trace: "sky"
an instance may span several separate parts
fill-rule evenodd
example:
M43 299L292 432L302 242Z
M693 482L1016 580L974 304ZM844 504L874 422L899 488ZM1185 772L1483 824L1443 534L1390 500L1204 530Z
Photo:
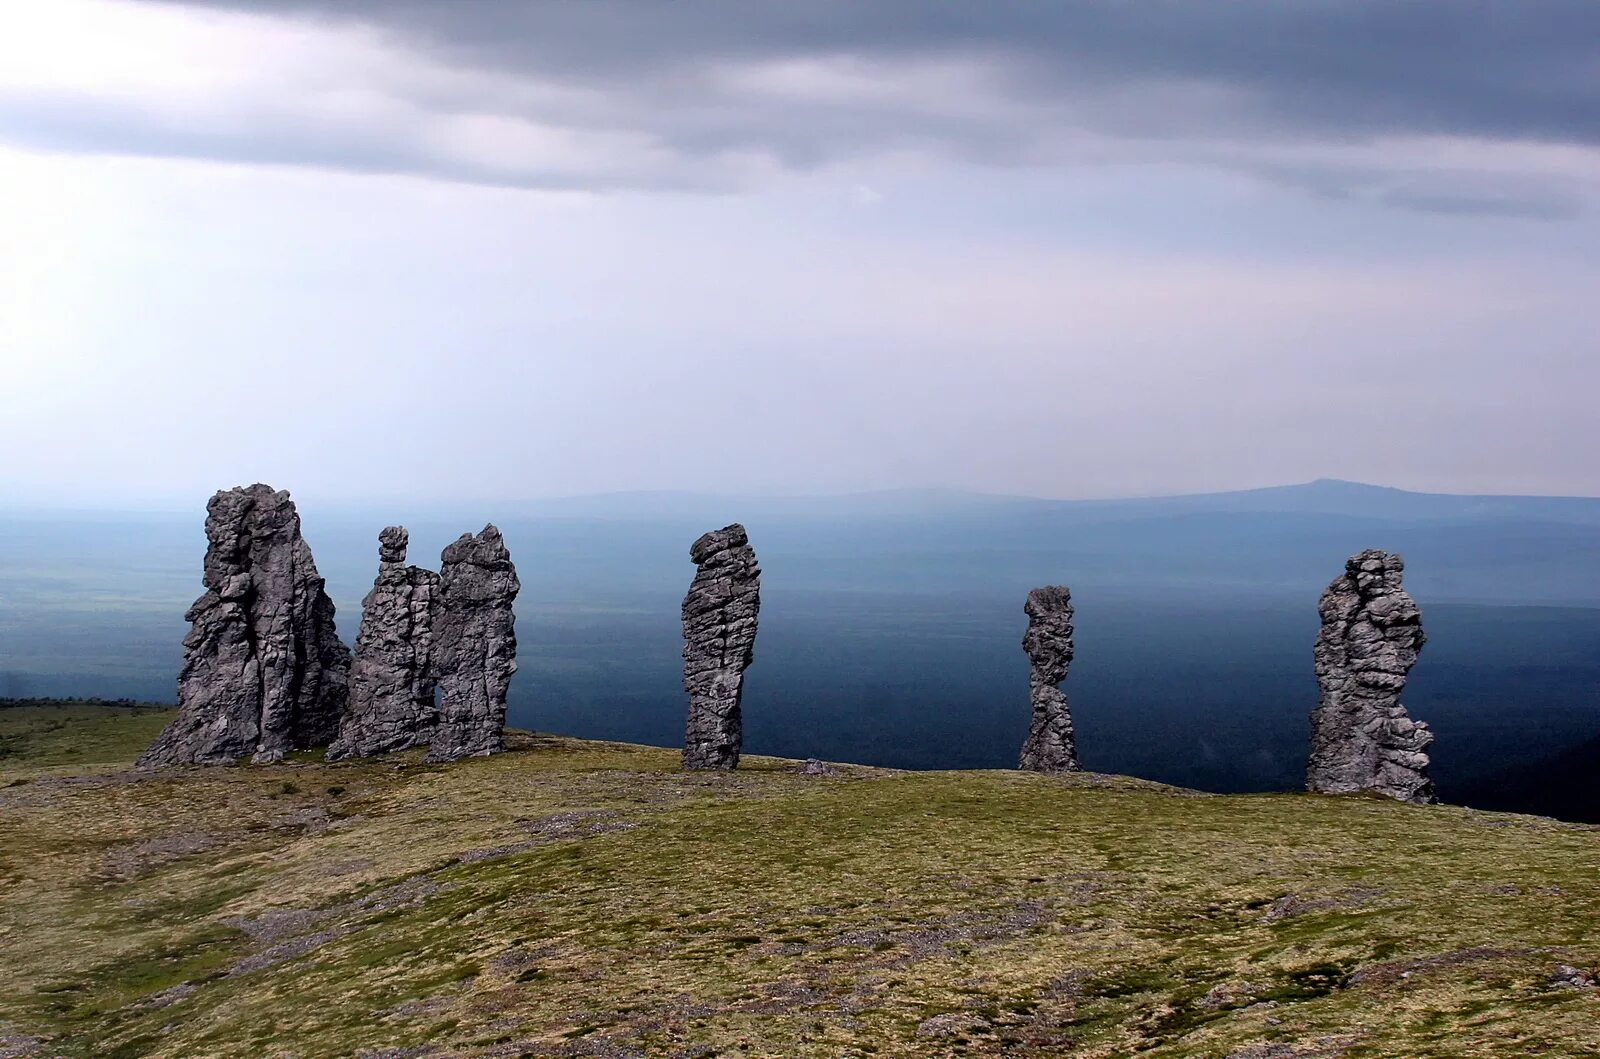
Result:
M654 489L791 495L937 486L1057 498L1223 490L1334 477L1433 491L1600 494L1600 220L1600 6L1590 0L1055 3L815 0L806 3L436 0L0 0L0 501L81 505L198 504L216 488L265 480L302 498L484 500Z

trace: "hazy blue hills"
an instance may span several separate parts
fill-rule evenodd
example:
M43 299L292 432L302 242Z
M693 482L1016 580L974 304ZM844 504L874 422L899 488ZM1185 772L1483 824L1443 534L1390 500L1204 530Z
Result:
M1333 479L1320 479L1313 482L1240 491L1131 500L1060 502L1065 505L1084 508L1134 508L1156 513L1180 511L1294 513L1354 516L1395 520L1460 520L1503 519L1568 522L1600 526L1600 498L1494 495L1432 494Z
M692 573L687 546L704 529L744 521L764 565L762 629L746 702L751 751L917 767L1010 766L1028 719L1021 600L1039 583L1070 584L1078 607L1078 660L1067 683L1090 767L1221 791L1297 786L1316 692L1310 666L1318 596L1351 553L1372 546L1401 552L1430 637L1405 701L1437 730L1436 774L1446 795L1499 783L1600 734L1600 498L1440 496L1323 479L1302 485L1216 494L1124 500L1058 501L931 489L838 497L736 498L678 493L630 494L443 508L416 502L379 507L299 499L304 529L338 606L341 635L352 640L376 565L376 531L394 521L412 529L412 561L433 566L447 541L492 519L504 530L525 586L518 607L522 667L511 692L515 723L566 734L669 744L682 737L678 606ZM199 592L204 496L187 512L154 514L0 510L0 695L93 694L171 700L187 606Z
M450 512L422 507L409 511L346 507L306 508L306 523L320 557L332 549L360 575L346 587L324 562L336 589L357 600L369 577L365 567L375 526L398 519L412 528L415 553L429 557L462 530L492 517L511 538L536 542L557 583L580 593L598 585L621 590L681 590L687 542L704 529L740 520L749 526L768 569L789 570L803 587L861 591L1023 590L1050 578L1073 585L1145 592L1319 593L1347 554L1375 545L1403 552L1411 563L1408 579L1418 593L1439 601L1600 605L1600 498L1490 497L1427 494L1323 479L1314 483L1235 492L1126 500L1062 501L939 490L903 490L841 496L740 498L684 493L626 493L477 507Z
M1437 599L1468 602L1600 604L1600 498L1433 495L1327 479L1306 484L1223 493L1119 500L1062 501L939 490L902 490L834 497L736 498L680 493L631 493L546 501L509 521L535 528L554 545L575 544L572 562L594 560L593 548L612 544L623 550L660 539L669 528L685 533L739 519L761 536L763 559L803 565L807 584L842 588L940 591L1005 584L1012 591L1039 583L1041 571L1077 586L1214 591L1294 591L1331 580L1330 559L1377 545L1407 554L1412 584ZM654 574L673 587L681 577L677 555Z
M1313 482L1225 492L1114 499L1057 500L946 489L902 489L840 495L773 497L739 497L671 491L614 493L552 499L519 506L519 513L551 516L621 518L701 517L721 510L754 516L796 518L946 516L1003 513L1049 514L1082 522L1167 515L1181 512L1326 514L1401 520L1432 520L1504 518L1600 525L1600 498L1424 493L1335 479L1320 479Z

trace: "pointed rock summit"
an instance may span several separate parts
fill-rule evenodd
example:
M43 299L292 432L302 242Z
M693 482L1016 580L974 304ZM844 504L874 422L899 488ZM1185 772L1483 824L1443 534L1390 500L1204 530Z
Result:
M699 537L690 548L690 559L699 566L681 609L684 635L684 686L690 701L683 763L687 770L736 769L742 746L742 694L745 671L752 662L760 602L760 568L743 525L734 524Z
M248 754L258 762L280 761L288 751L328 744L346 704L350 651L335 634L334 609L301 531L297 511L288 493L258 484L217 492L208 503L203 583L207 589L185 615L190 624L178 689L179 713L139 760L142 766L232 762Z
M1021 645L1030 659L1030 697L1032 705L1032 719L1029 732L1021 752L1019 768L1038 772L1065 772L1079 769L1074 732L1067 696L1057 687L1066 677L1074 656L1074 610L1069 589L1064 586L1046 586L1029 591L1024 610L1030 621Z
M1427 751L1434 737L1426 724L1413 721L1398 700L1425 641L1419 607L1401 585L1404 565L1400 556L1379 550L1367 550L1349 559L1344 574L1332 582L1320 601L1321 630L1314 649L1316 675L1322 690L1319 705L1312 715L1313 736L1306 788L1327 794L1370 790L1407 802L1434 802Z
M349 704L336 738L327 755L330 760L373 755L427 744L434 734L437 718L432 648L435 611L441 575L405 562L409 537L405 527L390 526L379 534L379 570L373 587L363 601L363 612L350 674Z
M496 753L503 750L507 690L517 666L513 603L521 587L501 532L491 523L478 535L465 534L443 550L431 652L441 696L440 713L426 760L438 762Z

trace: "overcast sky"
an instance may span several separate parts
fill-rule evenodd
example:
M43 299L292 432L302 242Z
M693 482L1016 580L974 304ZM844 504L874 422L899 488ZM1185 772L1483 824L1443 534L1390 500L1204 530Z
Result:
M787 494L939 486L1065 497L1203 491L1333 476L1442 491L1600 494L1600 5L1591 0L1038 3L818 0L803 3L432 0L303 0L171 3L142 0L0 1L0 498L59 503L198 501L218 487L260 480L312 497L482 499L645 489Z

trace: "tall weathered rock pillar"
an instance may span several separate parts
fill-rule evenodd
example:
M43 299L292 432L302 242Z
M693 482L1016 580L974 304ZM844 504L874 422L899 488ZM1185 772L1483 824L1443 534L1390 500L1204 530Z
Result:
M1064 586L1046 586L1029 591L1024 609L1030 621L1021 645L1030 659L1030 693L1032 717L1029 733L1022 747L1019 765L1020 769L1044 772L1061 772L1079 769L1074 732L1067 698L1057 685L1066 677L1074 656L1073 633L1074 610L1069 589Z
M179 714L139 759L142 766L231 762L250 753L258 763L278 761L290 750L326 745L333 737L346 702L350 653L335 632L335 608L318 573L289 494L258 484L217 492L208 503L203 584L207 590L185 614L192 627L184 642L185 655L178 688Z
M1331 583L1318 604L1322 625L1314 650L1315 670L1321 689L1320 703L1312 715L1313 737L1307 780L1308 790L1327 793L1375 791L1406 802L1435 801L1426 752L1434 737L1426 724L1412 721L1398 700L1425 641L1419 607L1402 586L1403 562L1398 555L1371 549L1349 559L1344 574Z
M391 752L429 743L436 727L435 683L431 655L435 607L441 579L437 573L405 563L409 536L405 527L391 526L379 533L379 570L373 587L363 601L363 613L350 674L349 704L327 757L332 760Z
M513 604L521 585L499 530L490 523L477 535L465 534L443 550L431 654L441 696L439 720L432 734L427 761L446 761L503 751L507 689L517 667Z
M736 769L742 746L742 694L745 671L752 661L759 613L760 568L743 525L736 524L704 534L690 547L690 559L699 566L682 606L684 673L684 686L690 700L683 762L686 769Z

